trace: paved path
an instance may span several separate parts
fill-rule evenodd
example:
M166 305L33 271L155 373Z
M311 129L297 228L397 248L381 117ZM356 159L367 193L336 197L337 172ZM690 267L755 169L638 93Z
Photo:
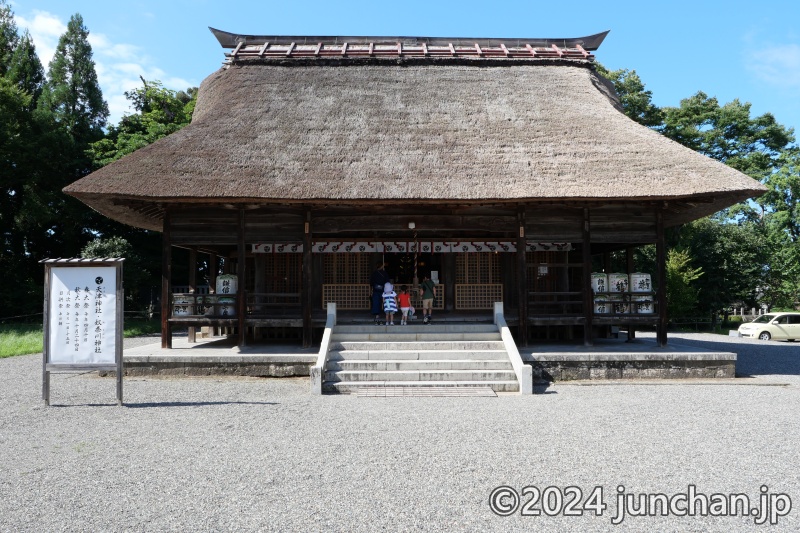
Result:
M763 485L770 494L788 494L795 507L769 531L800 531L800 345L700 335L671 336L671 342L739 353L739 374L750 376L722 384L664 382L625 384L557 384L534 396L501 395L495 398L361 398L354 396L311 396L306 379L125 379L125 407L115 407L114 380L89 374L53 376L51 408L45 408L40 398L41 355L0 359L0 531L628 531L761 531L751 517L630 517L615 526L617 486L624 485L626 493L686 494L691 483L701 493L744 493L756 504ZM586 500L595 486L602 486L607 507L602 517L589 510L582 516L497 516L489 509L489 494L501 484L517 489L577 486Z

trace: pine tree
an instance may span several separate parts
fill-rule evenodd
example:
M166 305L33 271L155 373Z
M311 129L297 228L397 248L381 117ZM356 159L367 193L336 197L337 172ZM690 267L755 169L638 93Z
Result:
M12 55L6 77L11 81L17 85L20 90L32 96L31 106L31 110L35 108L42 91L45 80L44 70L36 52L34 44L29 34L26 30L18 42L18 44Z
M6 0L0 0L0 76L4 76L6 73L19 38L18 31L10 6L8 6Z
M107 103L104 101L97 77L91 46L88 41L88 29L84 26L81 14L75 14L70 19L65 34L61 36L53 58L49 66L48 81L44 96L45 104L54 114L57 121L64 126L79 149L84 150L90 143L103 137L103 131L109 112Z

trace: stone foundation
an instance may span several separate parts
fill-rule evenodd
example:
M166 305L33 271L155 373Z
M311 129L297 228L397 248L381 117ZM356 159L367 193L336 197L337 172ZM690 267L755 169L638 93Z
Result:
M535 379L553 381L588 380L663 379L701 379L734 378L736 370L736 353L714 353L712 354L672 354L668 357L657 357L650 354L645 355L596 354L591 356L581 355L562 355L550 354L525 361L532 366Z

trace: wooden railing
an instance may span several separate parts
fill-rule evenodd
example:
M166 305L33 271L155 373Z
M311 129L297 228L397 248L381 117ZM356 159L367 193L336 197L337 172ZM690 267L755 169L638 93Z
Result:
M503 301L503 285L499 283L495 284L455 284L455 309L462 310L473 310L494 309L494 302Z
M265 317L279 313L283 314L287 311L297 311L298 315L301 305L301 293L251 293L247 292L246 297L247 317Z
M583 316L583 293L579 291L563 292L534 292L529 292L528 311L528 316L562 316L566 317L579 316Z
M337 310L368 310L371 306L371 302L372 290L368 284L322 284L322 307L327 309L327 304L332 302L337 304ZM433 309L444 310L444 289L442 285L437 285L434 289L435 298L433 304ZM409 289L411 296L411 302L414 307L421 310L422 306L422 301L418 290ZM399 292L399 285L395 285L395 292Z
M171 317L175 318L182 317L199 317L232 318L236 316L238 307L238 299L237 295L220 296L194 293L172 293L170 305L171 313Z

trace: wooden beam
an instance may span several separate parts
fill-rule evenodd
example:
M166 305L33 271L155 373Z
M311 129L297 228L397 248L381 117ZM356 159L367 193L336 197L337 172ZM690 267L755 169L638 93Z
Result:
M244 42L239 42L231 54L231 59L235 59L244 44Z
M555 44L551 44L551 48L557 53L558 57L562 57L564 56L564 52Z
M259 50L258 57L263 57L270 44L270 42L268 41L266 41Z
M535 57L537 56L537 52L536 51L530 44L526 44L526 49L528 49L532 56Z
M453 43L451 43L453 42L449 43L448 42L451 55L455 57L457 55Z
M577 44L576 47L580 53L585 57L583 58L588 58L590 55L590 53L585 50L580 44Z
M427 43L423 42L422 45L423 56L428 56L429 54Z
M311 299L311 286L313 278L312 247L312 239L311 226L312 214L310 208L306 213L304 224L302 271L302 280L301 295L303 322L303 347L307 348L311 347L313 339L312 310L313 303Z
M479 44L480 43L475 43L475 48L478 56L481 57L483 56L483 52Z
M510 57L510 53L508 49L503 42L500 45L506 57Z
M658 210L656 215L657 219L657 230L656 253L658 284L656 298L658 315L657 338L658 347L663 347L667 345L667 328L668 320L666 290L667 281L666 266L666 261L667 255L663 216L663 210Z
M590 217L590 210L584 207L583 214L582 239L582 248L583 270L582 274L583 286L584 326L584 346L593 346L592 332L593 326L593 305L591 285L591 265L592 261L591 248Z
M189 253L188 270L188 280L189 292L196 295L197 291L196 279L197 263L197 250L194 248L190 248ZM188 327L188 343L196 343L196 327ZM196 299L194 303L196 304Z
M370 42L369 45L369 56L373 56L374 54L374 42Z
M323 47L323 43L321 42L319 42L317 47L315 50L314 54L315 56L319 56L321 51Z
M341 55L344 56L347 54L348 44L346 41L344 44L343 42L342 48Z
M294 42L292 42L289 47L285 55L288 57L291 56L292 52L293 52L296 45L296 43Z
M629 274L633 273L635 268L634 263L634 247L628 246L626 249L626 261L627 271ZM628 340L629 342L635 339L635 325L631 323L632 324L628 324Z
M161 303L161 340L162 348L168 349L172 349L172 334L170 325L168 321L171 314L171 263L172 259L171 254L170 231L170 212L165 209L162 234L162 280Z

